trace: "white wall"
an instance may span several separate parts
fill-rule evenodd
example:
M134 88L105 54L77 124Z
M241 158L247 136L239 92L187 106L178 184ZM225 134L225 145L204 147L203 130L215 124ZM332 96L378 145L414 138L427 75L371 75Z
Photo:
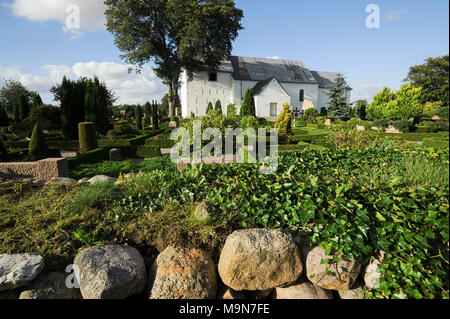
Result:
M255 96L256 114L257 117L271 117L270 112L270 103L277 103L277 116L280 114L283 108L283 104L290 101L291 98L280 85L277 81L273 80L259 95Z
M219 72L217 75L217 81L209 81L209 73L205 72L195 73L191 81L188 81L186 72L184 72L181 78L182 83L181 86L181 90L182 114L184 118L189 117L191 112L193 112L198 116L202 116L206 114L206 110L209 102L215 104L217 100L221 101L223 111L226 112L226 106L231 103L233 103L232 78L230 73L225 73Z
M296 108L300 110L304 108L317 107L318 99L318 84L291 83L280 83L286 91L291 97L290 101L289 101L292 108ZM300 90L304 90L305 103L300 102Z

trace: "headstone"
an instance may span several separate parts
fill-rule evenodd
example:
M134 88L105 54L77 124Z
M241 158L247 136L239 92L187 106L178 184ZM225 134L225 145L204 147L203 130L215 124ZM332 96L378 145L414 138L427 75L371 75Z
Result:
M357 125L356 127L357 131L365 131L366 130L364 126Z
M64 158L73 158L77 156L77 152L71 152L65 151L61 151L61 156Z
M394 126L390 125L386 128L385 132L387 133L396 134L401 134L404 133L400 130L395 128Z
M331 119L327 119L325 122L326 127L327 126L331 126L332 124L332 123Z
M117 148L113 149L111 149L109 153L110 161L123 161L124 159L121 150Z
M177 123L175 121L171 121L169 124L169 127L172 128L177 128Z

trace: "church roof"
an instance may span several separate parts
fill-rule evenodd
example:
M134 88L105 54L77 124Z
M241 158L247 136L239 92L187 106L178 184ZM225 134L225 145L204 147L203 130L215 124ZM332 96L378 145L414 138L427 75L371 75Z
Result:
M318 83L320 88L332 88L336 86L335 81L338 74L339 73L333 72L313 71L311 72L316 79ZM352 89L349 86L348 89Z
M274 80L278 83L279 83L277 79L273 77L259 82L253 87L253 95L256 96L260 94L264 91L266 87L270 85L270 83ZM283 90L288 94L281 85L280 85Z
M275 78L280 82L306 83L317 84L317 81L302 61L296 61L277 59L244 57L236 56L231 56L231 62L233 69L233 78L236 80L263 81L270 78Z

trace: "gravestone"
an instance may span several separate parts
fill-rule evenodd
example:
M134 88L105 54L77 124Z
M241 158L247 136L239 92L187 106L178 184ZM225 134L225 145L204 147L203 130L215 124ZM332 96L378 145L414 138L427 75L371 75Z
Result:
M172 128L177 128L177 123L175 121L171 121L169 124L169 127Z
M116 148L117 149L111 149L109 153L110 161L123 161L124 159L122 153L120 149Z
M356 127L357 131L365 131L366 130L364 126L357 125Z
M327 119L324 124L327 126L331 126L332 124L332 123L331 119Z

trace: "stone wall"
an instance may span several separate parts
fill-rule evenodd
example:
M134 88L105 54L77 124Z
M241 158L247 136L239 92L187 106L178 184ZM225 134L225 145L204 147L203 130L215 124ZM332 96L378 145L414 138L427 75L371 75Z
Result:
M63 158L49 158L36 162L22 162L0 163L0 181L6 180L34 179L39 180L50 180L59 177L69 177L69 172L67 160Z

